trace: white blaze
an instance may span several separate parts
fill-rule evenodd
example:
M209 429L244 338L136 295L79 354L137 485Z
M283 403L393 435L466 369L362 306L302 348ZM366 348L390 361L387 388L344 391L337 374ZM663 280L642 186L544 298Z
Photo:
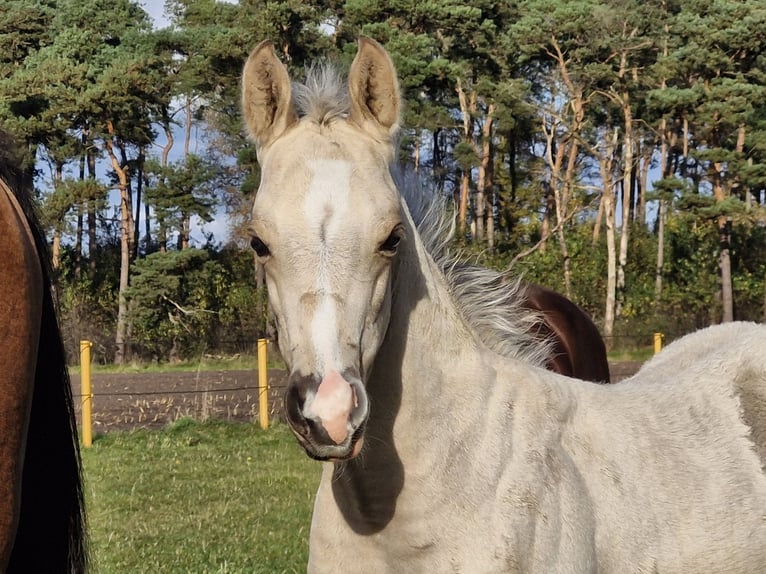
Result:
M328 255L333 246L333 241L338 235L342 227L349 202L351 179L351 165L348 161L332 160L315 160L307 163L314 174L303 206L304 216L308 226L318 237L322 236L323 240L319 248L315 289L317 297L315 312L312 319L311 332L317 361L316 372L323 373L330 369L338 369L339 355L337 313L337 302L333 295L330 264Z
M332 281L332 271L329 255L342 229L349 206L351 178L351 166L349 162L334 160L316 160L307 163L314 174L303 207L303 213L308 227L320 241L315 284L316 304L311 322L311 333L316 359L315 372L322 374L323 378L316 393L309 391L304 406L304 415L310 418L319 418L331 438L339 444L346 438L349 413L353 407L353 393L350 385L338 372L342 367L340 360L337 309L338 302Z

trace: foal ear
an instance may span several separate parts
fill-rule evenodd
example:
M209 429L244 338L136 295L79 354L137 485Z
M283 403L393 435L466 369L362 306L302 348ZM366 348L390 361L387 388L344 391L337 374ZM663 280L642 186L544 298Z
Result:
M259 148L265 147L283 133L289 127L298 120L292 101L290 80L287 70L278 58L270 41L263 41L251 53L244 67L242 81L242 106L245 122L249 133Z
M351 107L350 112L350 119L378 139L391 139L395 134L399 126L400 106L399 86L395 69L391 58L380 44L368 37L361 37L357 54L351 66L349 74L349 87Z

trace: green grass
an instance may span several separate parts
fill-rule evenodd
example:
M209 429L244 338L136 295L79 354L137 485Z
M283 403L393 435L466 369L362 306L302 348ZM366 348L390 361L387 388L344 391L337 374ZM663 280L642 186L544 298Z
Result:
M285 427L278 425L265 432L253 426L216 423L199 424L183 419L164 431L138 431L130 433L113 433L97 439L92 448L83 451L92 554L96 573L282 573L305 572L308 533L313 500L321 465L308 459Z
M652 347L646 347L642 348L629 350L619 350L608 352L608 360L613 362L628 361L638 361L643 362L654 356L654 351Z

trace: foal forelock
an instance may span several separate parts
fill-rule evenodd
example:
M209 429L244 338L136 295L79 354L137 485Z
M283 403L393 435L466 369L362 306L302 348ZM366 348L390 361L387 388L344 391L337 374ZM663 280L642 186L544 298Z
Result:
M525 288L520 277L512 277L471 263L449 248L455 232L454 220L447 208L447 202L415 174L394 168L392 176L412 216L425 247L443 273L459 309L485 345L502 355L517 358L529 364L544 366L552 353L551 345L542 343L535 336L536 326L543 321L539 313L524 306ZM297 113L321 125L349 114L349 97L344 77L334 66L324 63L307 69L305 84L294 83L292 97Z
M305 83L293 83L292 88L293 103L299 116L307 117L319 124L324 124L335 118L348 116L350 104L347 85L343 76L337 68L328 63L321 63L307 69Z

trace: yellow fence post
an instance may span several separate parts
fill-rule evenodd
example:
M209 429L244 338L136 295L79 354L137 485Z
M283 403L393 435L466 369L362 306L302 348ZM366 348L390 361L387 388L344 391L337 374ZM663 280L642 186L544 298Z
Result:
M259 422L262 429L267 429L269 425L268 385L267 350L268 339L259 339L257 343L258 369Z
M664 335L661 333L654 333L654 339L653 337L654 347L654 353L656 354L660 352L662 348L662 346Z
M80 347L81 383L82 407L82 438L84 447L92 447L92 400L93 396L91 382L91 352L92 342L85 340L80 340Z

